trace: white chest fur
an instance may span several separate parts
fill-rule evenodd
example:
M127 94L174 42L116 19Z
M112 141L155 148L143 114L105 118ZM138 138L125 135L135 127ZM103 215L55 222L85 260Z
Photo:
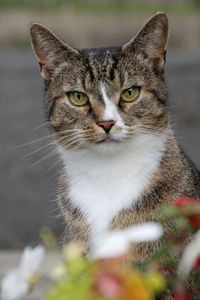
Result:
M70 183L70 188L69 192L72 205L79 208L85 217L87 222L91 226L93 235L105 231L112 219L120 210L128 208L137 201L144 188L148 183L154 172L158 169L165 146L166 135L161 136L147 135L143 135L128 143L122 150L111 155L102 155L93 151L80 154L69 154L60 149Z

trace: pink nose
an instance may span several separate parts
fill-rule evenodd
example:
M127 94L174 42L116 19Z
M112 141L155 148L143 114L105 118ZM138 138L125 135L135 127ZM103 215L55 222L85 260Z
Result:
M108 132L110 131L112 127L115 123L113 120L108 120L110 121L100 121L96 123L97 125L103 128L106 133L110 133Z

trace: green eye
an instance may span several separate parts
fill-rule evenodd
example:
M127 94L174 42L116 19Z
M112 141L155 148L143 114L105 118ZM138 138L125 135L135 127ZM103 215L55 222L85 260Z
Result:
M69 99L72 103L73 104L77 106L82 106L86 105L89 100L88 96L86 94L79 92L69 92L68 95Z
M136 100L139 95L140 91L140 88L138 87L134 87L124 90L122 94L121 95L121 99L126 102L131 102L135 100Z

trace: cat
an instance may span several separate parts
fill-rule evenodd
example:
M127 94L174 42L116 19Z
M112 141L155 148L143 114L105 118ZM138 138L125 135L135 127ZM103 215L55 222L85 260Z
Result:
M151 221L160 222L161 216L158 212L162 207L171 203L177 198L183 196L200 198L200 173L178 145L171 127L164 70L168 32L168 18L166 13L161 12L152 16L134 38L122 46L85 49L75 49L61 41L57 36L44 26L34 22L30 28L30 33L33 47L41 68L41 72L45 82L45 101L46 113L56 140L58 151L62 158L64 167L59 183L58 194L59 202L67 227L66 231L71 239L83 241L88 250L93 239L107 230L122 229L131 225ZM142 261L157 249L159 243L138 244L133 250L133 256L135 260ZM169 224L165 225L165 233L169 228Z

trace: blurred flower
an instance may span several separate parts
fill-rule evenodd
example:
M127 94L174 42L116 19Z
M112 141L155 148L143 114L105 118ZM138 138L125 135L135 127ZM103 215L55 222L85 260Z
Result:
M149 285L154 292L156 293L164 290L166 283L165 285L165 281L164 279L161 275L160 273L156 272L150 272L147 277L146 280Z
M183 251L182 257L179 263L177 273L178 271L179 276L183 277L183 278L187 277L189 273L192 269L194 265L200 254L200 231L199 229L193 237L192 241L187 245Z
M33 286L36 281L37 281L41 264L45 256L45 251L44 247L40 245L34 248L28 247L25 248L23 253L19 264L17 268L8 272L2 280L1 283L1 300L22 300L24 297Z
M186 291L178 291L180 292L175 292L174 297L173 295L173 300L192 300L192 298L191 298L189 293Z
M59 265L53 268L51 272L51 274L50 274L52 279L58 281L56 280L61 280L65 275L66 277L66 269L65 265L61 264L63 265Z
M133 271L132 275L127 277L124 282L124 288L123 293L120 299L120 300L124 299L122 300L151 300L153 296L153 294L152 289L148 285L145 279L145 277L138 273L134 273Z
M198 200L191 198L185 197L181 197L183 198L178 198L174 203L175 207L176 207L180 208L182 214L186 217L193 228L198 229L200 228L200 203Z
M181 207L187 205L195 205L200 203L195 199L187 197L180 197L182 198L177 198L174 203L175 206L177 207Z
M113 276L115 275L104 272L98 277L98 278L96 282L96 288L106 297L113 299L117 298L121 293L122 289L123 288L121 279L116 276Z
M113 260L107 259L109 260L99 261L97 271L95 284L95 288L105 297L110 299L119 300L151 300L156 293L161 292L165 288L165 284L164 280L160 274L156 273L140 273L129 264L123 264L122 260L114 259Z
M188 217L188 219L191 225L196 229L200 229L200 215L195 215L193 214L192 216Z
M200 268L200 255L196 260L193 266L193 270Z
M65 260L75 260L81 257L85 251L85 249L82 243L78 241L74 241L64 246L63 251L63 256Z
M44 244L46 249L49 251L55 251L57 248L56 242L56 238L55 238L54 234L51 229L47 227L43 227L40 231L40 237L42 240Z
M129 228L122 231L116 231L106 232L93 239L92 247L92 255L91 253L92 258L99 259L107 258L116 257L122 256L127 253L131 244L135 244L145 242L149 242L154 241L160 238L163 234L163 230L161 225L153 222L147 222L142 224L133 226Z

